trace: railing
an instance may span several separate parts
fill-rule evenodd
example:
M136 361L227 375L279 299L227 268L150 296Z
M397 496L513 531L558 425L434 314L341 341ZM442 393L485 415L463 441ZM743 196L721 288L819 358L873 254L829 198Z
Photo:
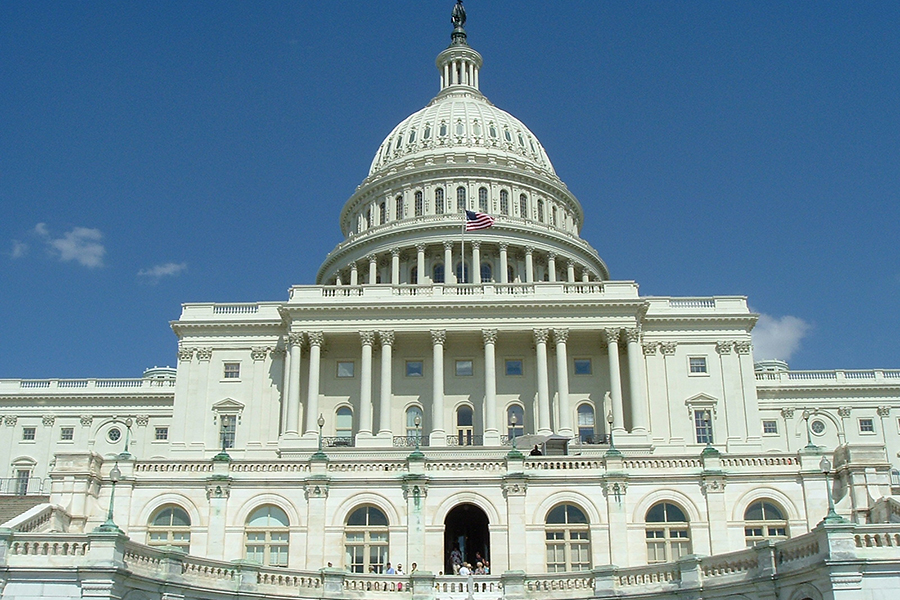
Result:
M19 496L32 495L48 495L50 492L50 486L51 480L48 478L40 478L36 477L20 478L15 477L13 478L0 478L0 495L15 495Z
M124 388L148 388L175 387L175 379L118 378L116 379L58 379L36 380L8 380L0 381L0 390L12 386L22 389L47 390L53 389L80 390L88 389L109 388L117 389Z
M756 381L764 381L787 382L791 381L806 382L831 382L847 380L857 382L872 382L890 379L900 379L900 371L885 371L877 370L819 370L763 372L755 372Z
M216 304L214 307L214 314L254 314L259 312L259 306L255 303L237 303L233 304Z
M71 521L71 516L61 507L47 503L43 503L33 507L0 525L18 533L39 532L60 532L67 531Z
M329 448L350 447L354 447L354 439L350 436L327 436L322 438L322 445Z
M392 443L393 447L429 447L429 437L424 435L421 436L393 436L393 440Z
M669 299L668 303L670 308L685 309L714 309L716 305L715 299L705 298L685 298L683 299Z
M483 436L479 435L470 435L461 433L457 435L450 435L446 436L446 441L448 446L483 446Z

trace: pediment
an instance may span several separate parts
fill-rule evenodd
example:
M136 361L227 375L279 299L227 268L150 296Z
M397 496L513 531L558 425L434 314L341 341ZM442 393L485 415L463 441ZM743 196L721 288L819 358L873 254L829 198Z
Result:
M244 407L244 404L231 398L226 398L212 405L212 409L218 412L229 412L242 411Z

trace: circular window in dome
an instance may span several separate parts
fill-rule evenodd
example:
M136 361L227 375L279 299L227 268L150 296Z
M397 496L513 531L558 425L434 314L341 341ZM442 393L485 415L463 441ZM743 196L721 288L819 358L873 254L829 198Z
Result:
M121 439L121 431L118 427L113 427L108 431L107 436L108 440L114 443Z
M825 432L826 424L821 420L816 419L810 423L810 428L813 433L817 435L821 435Z

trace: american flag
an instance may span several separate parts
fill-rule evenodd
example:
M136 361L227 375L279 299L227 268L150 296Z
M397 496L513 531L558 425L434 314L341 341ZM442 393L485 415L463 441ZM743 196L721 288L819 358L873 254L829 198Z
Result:
M490 228L494 223L494 218L488 215L483 213L466 210L466 231L472 231Z

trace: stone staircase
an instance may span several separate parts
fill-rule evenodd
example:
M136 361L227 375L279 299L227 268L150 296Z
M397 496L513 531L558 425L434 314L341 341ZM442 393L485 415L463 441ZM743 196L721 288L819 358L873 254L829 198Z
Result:
M0 495L0 526L11 519L40 504L49 502L49 495L26 495L22 496L14 495Z

